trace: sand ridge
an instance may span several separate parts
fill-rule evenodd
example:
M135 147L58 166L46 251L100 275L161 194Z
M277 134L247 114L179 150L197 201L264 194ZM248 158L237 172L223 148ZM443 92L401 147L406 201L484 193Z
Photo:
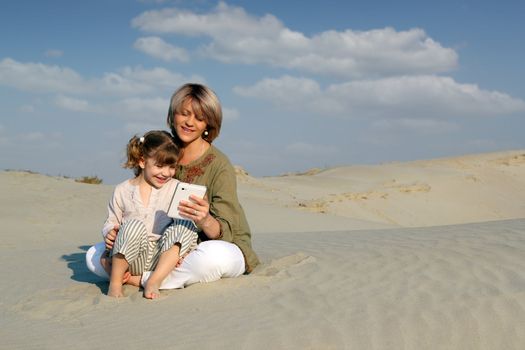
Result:
M272 190L265 192L267 196L259 195L258 200L319 213L389 225L408 227L428 226L520 218L525 209L525 152L519 150L450 158L369 166L352 166L329 169L309 175L291 175L258 179L258 187ZM250 198L258 192L249 186L246 197Z

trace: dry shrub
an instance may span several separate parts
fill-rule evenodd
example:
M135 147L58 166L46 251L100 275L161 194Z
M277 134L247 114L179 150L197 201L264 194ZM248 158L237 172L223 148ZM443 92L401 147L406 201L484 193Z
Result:
M90 184L100 184L104 181L97 176L85 176L75 179L76 182Z

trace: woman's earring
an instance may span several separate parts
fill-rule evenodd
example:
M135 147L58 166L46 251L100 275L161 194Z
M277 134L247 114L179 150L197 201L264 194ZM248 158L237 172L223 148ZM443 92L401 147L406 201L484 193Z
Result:
M209 134L208 130L205 130L203 133L204 137L207 137Z

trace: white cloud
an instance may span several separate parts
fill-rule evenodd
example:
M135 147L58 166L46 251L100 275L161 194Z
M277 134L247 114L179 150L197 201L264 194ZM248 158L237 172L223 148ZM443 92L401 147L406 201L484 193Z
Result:
M26 133L18 135L18 138L23 140L26 141L33 142L38 141L42 141L46 139L46 135L42 132L30 132Z
M144 122L131 122L125 124L125 130L129 135L131 138L131 135L142 135L146 132L150 130L163 130L167 129L164 127L160 127L158 123L150 122L152 123Z
M64 109L79 112L87 112L91 110L90 106L88 102L88 101L83 100L62 95L58 95L55 99L55 104L60 107Z
M16 61L9 58L6 58L0 61L0 84L18 89L23 91L43 93L54 93L72 95L106 96L110 95L123 96L132 96L165 94L170 92L188 81L197 82L204 82L203 78L199 76L186 76L158 67L147 69L140 66L134 67L124 67L118 71L105 73L100 77L86 79L71 68L39 63L25 63Z
M64 56L63 55L63 51L54 49L50 49L45 52L45 56L48 57L55 58Z
M19 111L25 113L33 113L35 110L34 106L30 105L23 105L19 107Z
M459 83L448 77L427 75L425 76L406 76L386 78L374 80L363 80L331 85L322 90L316 82L310 79L285 76L279 79L265 79L252 86L244 87L235 87L234 91L239 95L267 100L279 107L284 107L297 111L344 117L373 117L384 118L429 119L464 116L478 117L502 115L525 111L525 101L500 92L483 90L476 85Z
M30 131L22 133L15 133L4 131L0 127L0 144L8 145L12 147L16 147L18 153L22 148L26 150L28 149L34 150L38 149L40 151L44 149L49 149L59 147L62 139L62 134L59 132L53 132L47 133L39 131ZM8 154L11 156L14 154Z
M134 77L127 76L114 72L106 73L101 79L96 79L98 80L92 83L97 86L99 92L103 92L111 94L127 96L128 95L133 95L150 94L155 91L155 87L140 80L134 79Z
M196 75L188 76L173 72L167 69L160 67L155 67L150 69L146 69L140 66L135 67L123 67L118 73L127 79L143 83L156 88L157 89L165 89L174 90L183 84L188 82L205 83L205 79L201 76Z
M411 119L403 118L398 120L393 119L389 120L384 119L372 122L371 126L377 130L389 132L394 131L406 131L427 134L437 134L455 132L459 131L460 129L459 125L453 122L430 119Z
M392 109L401 113L420 113L421 117L432 115L436 116L449 115L488 116L506 114L525 110L525 102L500 92L484 90L473 84L461 84L449 77L431 76L409 76L395 77L376 80L358 81L333 85L326 90L326 95L340 102L348 108L378 110L385 113Z
M189 56L186 50L182 48L176 47L166 42L162 39L158 37L143 37L136 40L134 44L134 48L156 58L158 58L168 62L170 61L177 60L183 62L189 61Z
M86 82L78 73L71 69L66 67L65 68L54 65L47 65L40 63L24 63L18 62L9 58L6 58L0 61L0 84L13 87L24 91L70 93L81 93L86 92Z
M223 116L224 120L227 120L231 121L239 119L240 114L238 110L233 108L228 108L224 107L222 108Z
M298 78L286 75L278 79L264 79L252 86L246 87L234 87L234 92L241 96L262 98L268 100L277 105L286 107L297 108L297 103L301 104L312 99L318 100L322 95L321 88L317 82L311 79L305 78Z
M137 120L142 120L160 121L167 116L169 101L167 98L127 98L117 102L111 107L114 114L126 119Z
M364 31L354 31L349 29L344 31L326 31L309 37L302 33L290 29L274 16L268 14L261 17L252 16L239 7L230 6L222 2L209 13L200 14L190 11L173 8L145 12L132 20L132 25L145 32L164 33L172 33L190 36L201 36L210 38L212 42L201 48L203 55L228 63L265 64L321 74L348 77L380 76L406 74L429 74L451 70L457 66L457 53L452 49L442 47L439 43L428 37L422 29L416 28L405 31L397 31L392 28L387 28Z
M6 58L0 62L0 84L29 92L49 95L49 102L63 109L71 111L96 113L124 119L128 123L143 120L160 128L164 127L162 120L167 113L170 94L181 85L188 82L195 82L204 83L204 78L196 75L187 76L159 67L147 69L140 66L134 67L124 67L116 71L106 73L99 77L88 79L69 68L39 63L25 63ZM238 110L226 110L225 118L236 119L239 115ZM20 111L28 113L34 111L34 107L28 105L20 107ZM130 125L133 130L141 130Z

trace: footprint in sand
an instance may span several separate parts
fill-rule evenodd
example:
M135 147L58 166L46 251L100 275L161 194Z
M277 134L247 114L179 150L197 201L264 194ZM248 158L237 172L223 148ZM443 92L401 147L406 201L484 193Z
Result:
M375 199L388 199L389 194L385 192L371 191L366 192L348 192L337 194L331 194L322 198L318 199L301 202L297 203L298 207L307 209L307 210L319 213L327 213L331 205L337 203L342 203L347 201L351 201L358 202Z
M11 311L23 314L32 319L70 319L71 316L80 315L98 308L107 306L115 303L115 299L102 294L100 289L94 285L80 285L68 287L63 289L55 289L41 290L23 299L11 307ZM118 302L130 302L129 298L121 298ZM126 294L132 291L125 291Z
M469 174L465 176L465 179L469 181L476 182L481 182L481 179L478 177L472 174Z
M431 186L425 183L416 183L418 182L411 184L401 184L396 186L392 186L393 188L397 188L401 193L408 193L406 194L413 193L423 193L430 192L431 188Z
M322 200L309 200L311 201L301 202L298 203L298 207L307 209L307 210L320 213L326 213L328 207L328 203L326 201Z
M312 256L309 256L301 252L273 260L268 264L263 264L255 270L252 274L256 276L278 276L287 275L287 270L296 267L301 266L305 264L312 263L316 262L316 258Z
M520 165L525 163L525 154L521 154L510 157L501 159L500 159L493 161L497 164L500 164L508 166L513 166Z

